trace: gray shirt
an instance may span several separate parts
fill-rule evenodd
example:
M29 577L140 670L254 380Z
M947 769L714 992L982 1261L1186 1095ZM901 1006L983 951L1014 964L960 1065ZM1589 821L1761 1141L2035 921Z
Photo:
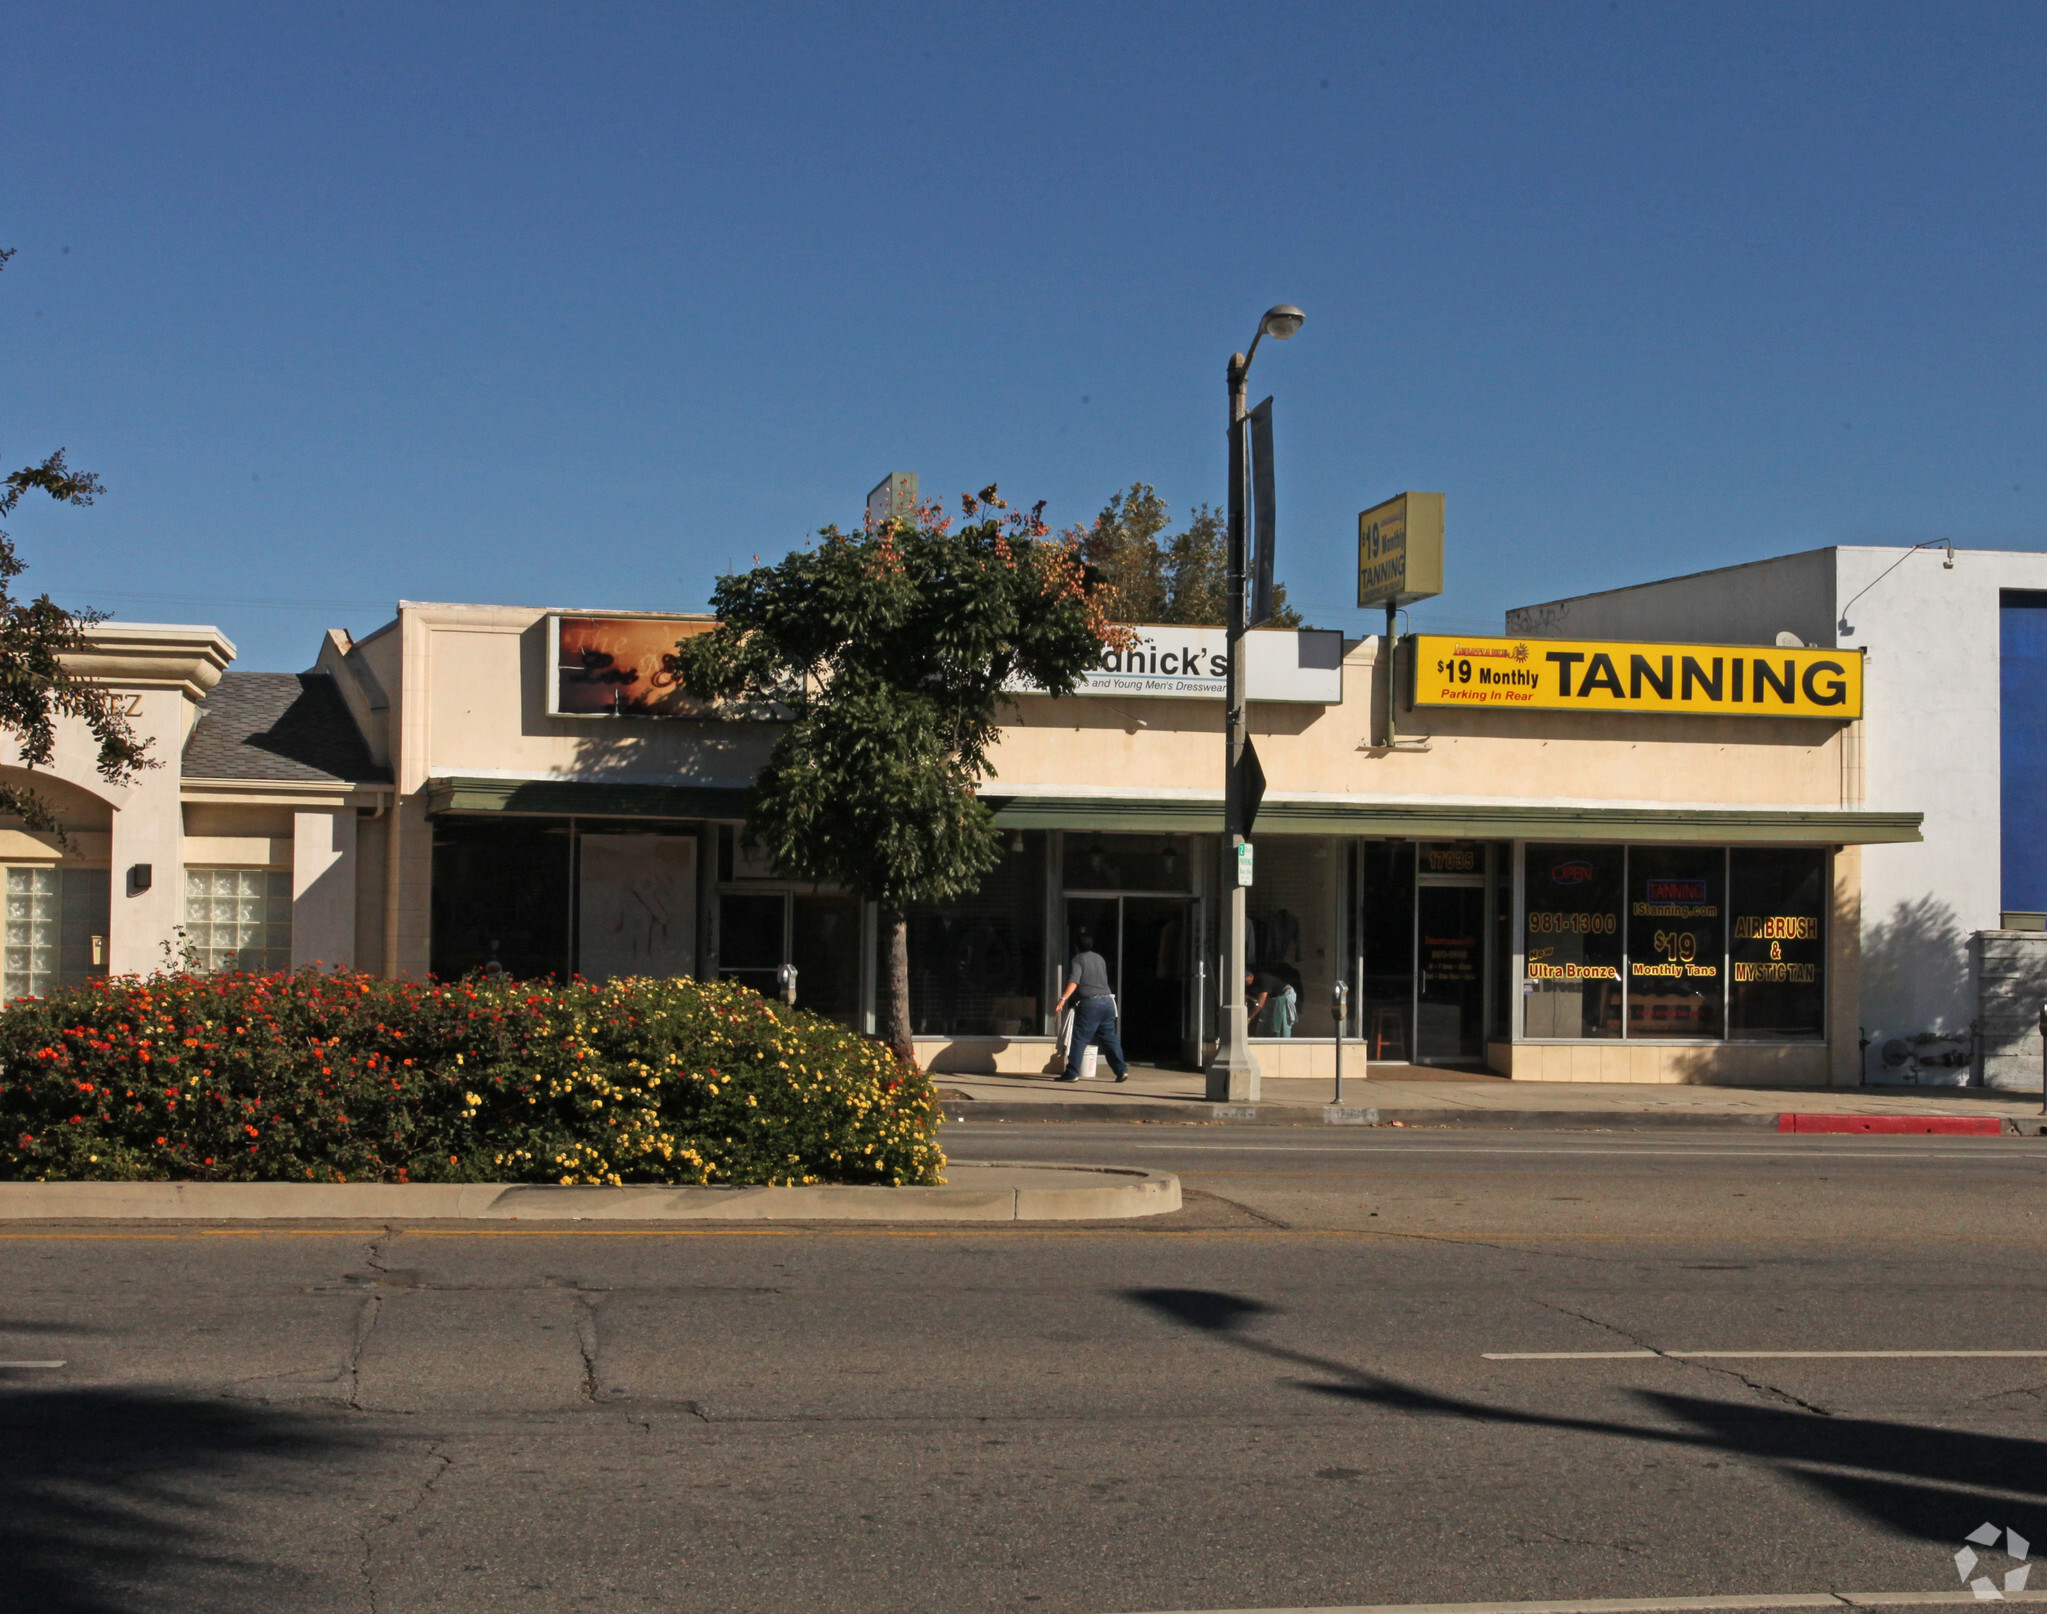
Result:
M1111 996L1111 991L1105 962L1101 955L1090 950L1077 953L1073 958L1069 971L1069 984L1075 988L1079 998L1097 998Z

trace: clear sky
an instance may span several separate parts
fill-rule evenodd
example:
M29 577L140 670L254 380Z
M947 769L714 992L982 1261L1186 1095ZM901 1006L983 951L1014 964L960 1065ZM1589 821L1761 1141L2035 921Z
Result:
M1303 334L1260 350L1252 394L1276 393L1282 575L1312 622L1350 628L1356 511L1406 487L1447 493L1449 588L1413 625L1498 630L1506 606L1838 541L2047 547L2042 272L2047 6L1952 4L1143 5L124 4L29 0L10 9L0 80L0 244L20 251L0 280L0 454L12 467L61 446L108 485L95 509L24 508L10 523L40 588L131 620L216 622L255 670L308 666L324 626L370 631L398 598L699 609L715 574L857 517L866 488L896 468L948 498L991 481L1065 525L1141 478L1179 510L1223 495L1224 362L1274 301L1305 307Z

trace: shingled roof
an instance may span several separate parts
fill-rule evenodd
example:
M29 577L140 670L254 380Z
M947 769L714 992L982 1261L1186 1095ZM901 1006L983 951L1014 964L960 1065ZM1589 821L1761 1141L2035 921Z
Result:
M314 673L240 673L228 671L206 697L184 747L182 769L185 777L327 784L390 781L389 771L376 765L331 676Z

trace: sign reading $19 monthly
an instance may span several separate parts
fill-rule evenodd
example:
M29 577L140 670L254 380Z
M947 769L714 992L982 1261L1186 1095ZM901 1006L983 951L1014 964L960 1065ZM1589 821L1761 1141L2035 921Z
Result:
M1577 711L1643 711L1719 715L1852 719L1862 716L1863 657L1859 650L1458 636L1425 634L1414 636L1414 703L1418 706L1475 706Z
M1358 515L1358 607L1403 606L1443 593L1444 494L1408 491Z

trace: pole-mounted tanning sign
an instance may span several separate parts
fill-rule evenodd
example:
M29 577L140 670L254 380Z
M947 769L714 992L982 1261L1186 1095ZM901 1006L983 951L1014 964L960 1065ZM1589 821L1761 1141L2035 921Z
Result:
M1438 595L1443 591L1444 494L1410 491L1360 513L1358 520L1358 606L1395 608Z

